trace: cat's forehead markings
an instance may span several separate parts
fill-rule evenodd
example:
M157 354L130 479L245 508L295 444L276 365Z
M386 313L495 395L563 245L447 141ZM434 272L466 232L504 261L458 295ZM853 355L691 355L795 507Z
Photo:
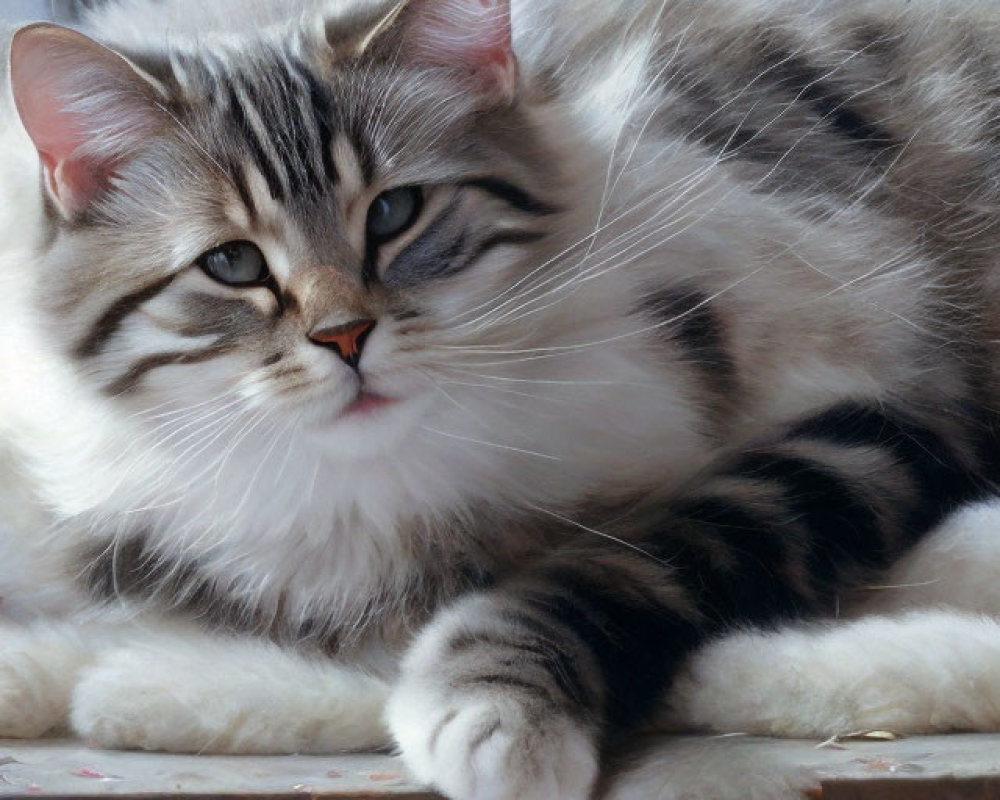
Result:
M248 227L256 226L277 235L284 228L283 222L287 217L287 213L284 208L272 195L267 180L258 168L253 163L246 163L245 167L246 187L253 205L253 215L254 219ZM248 216L252 209L246 209Z

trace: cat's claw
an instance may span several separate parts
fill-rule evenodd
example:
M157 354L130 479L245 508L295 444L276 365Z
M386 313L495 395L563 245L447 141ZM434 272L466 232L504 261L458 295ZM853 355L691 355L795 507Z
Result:
M594 733L586 724L551 707L543 708L516 686L476 679L476 671L482 669L482 663L449 660L444 645L447 636L440 625L424 632L404 663L402 675L388 702L387 721L413 777L436 788L454 800L585 800L591 795L598 771L598 759Z

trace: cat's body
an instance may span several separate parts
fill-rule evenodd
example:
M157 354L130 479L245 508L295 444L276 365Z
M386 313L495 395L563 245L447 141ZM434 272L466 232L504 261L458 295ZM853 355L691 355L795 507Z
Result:
M90 28L141 70L74 35L31 28L13 44L13 106L5 113L0 181L0 436L15 463L4 491L32 495L10 519L9 550L20 552L13 616L69 619L8 629L0 733L35 736L64 723L72 696L74 729L106 745L257 752L373 745L385 738L376 712L390 684L389 726L414 771L457 797L582 797L593 782L599 745L662 715L671 682L695 647L731 628L863 609L857 597L949 512L992 491L998 386L996 228L1000 179L994 86L1000 76L1000 14L991 3L540 2L514 3L512 61L504 3L416 0L403 6L299 2L153 3L133 0L94 14ZM784 716L780 701L727 709L740 700L719 690L771 645L744 635L703 650L676 690L673 722L803 734L863 719L864 703L838 718L835 691L811 695L829 712ZM968 572L950 568L932 602L1000 613L988 592L962 599L953 588L991 574L988 553ZM942 716L939 707L900 723L911 730L1000 725L1000 715ZM889 581L897 585L941 562L928 547ZM770 666L752 670L774 698L785 684ZM920 617L898 622L901 641L919 640ZM979 656L953 653L957 686ZM862 648L872 635L859 622L842 634ZM906 648L886 644L887 660L906 661Z

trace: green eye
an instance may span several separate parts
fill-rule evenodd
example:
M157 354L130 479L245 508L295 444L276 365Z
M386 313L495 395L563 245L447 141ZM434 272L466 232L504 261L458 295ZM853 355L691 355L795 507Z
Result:
M377 244L388 241L402 234L415 223L423 207L423 193L419 187L402 187L384 192L376 197L369 209L367 219L367 233L370 240Z
M244 286L261 284L269 278L270 274L265 258L257 246L247 241L230 242L206 252L195 261L208 276L221 283L233 286Z

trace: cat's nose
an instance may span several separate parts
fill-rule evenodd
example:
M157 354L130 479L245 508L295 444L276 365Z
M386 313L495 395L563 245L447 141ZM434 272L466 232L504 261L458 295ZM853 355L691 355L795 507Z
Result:
M308 336L313 343L333 349L352 368L357 368L365 341L377 323L372 319L358 319L340 325L322 328L312 331Z

